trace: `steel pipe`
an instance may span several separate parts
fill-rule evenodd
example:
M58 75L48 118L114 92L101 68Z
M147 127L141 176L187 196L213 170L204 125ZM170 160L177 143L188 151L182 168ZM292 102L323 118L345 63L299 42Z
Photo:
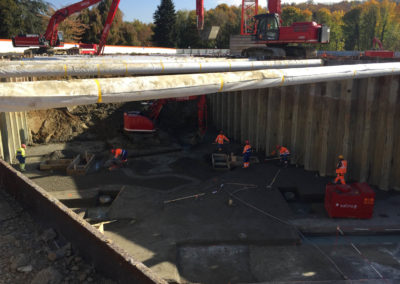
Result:
M262 69L321 66L323 60L315 59L310 60L292 60L270 61L254 61L246 62L242 61L226 62L201 62L185 63L163 62L141 63L111 63L113 62L91 64L87 63L77 63L73 62L63 63L34 64L29 62L22 65L12 65L0 66L0 78L26 77L57 76L96 76L100 77L106 75L128 76L137 75L170 74L199 73L258 70Z
M327 81L396 75L400 75L400 63L378 63L376 64L346 65L322 67L281 69L238 72L174 75L153 76L95 79L71 80L63 81L42 81L9 83L0 83L0 111L16 111L62 107L98 103L111 103L146 100L207 94L265 88Z

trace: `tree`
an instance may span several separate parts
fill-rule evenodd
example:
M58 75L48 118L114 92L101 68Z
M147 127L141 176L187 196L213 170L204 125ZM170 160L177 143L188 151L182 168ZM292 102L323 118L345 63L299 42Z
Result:
M79 20L77 15L73 15L69 17L68 17L58 25L58 30L62 32L65 41L80 42L88 26L84 24ZM45 23L47 24L49 21L51 16L55 13L55 9L53 7L49 7L48 11L47 12L47 16L43 17Z
M175 38L176 40L175 33L175 29L176 17L174 5L172 0L161 0L161 4L158 6L156 11L153 16L154 22L154 26L153 31L154 33L152 39L155 45L163 47L173 47L176 45Z
M371 48L373 39L377 34L378 28L377 30L378 23L380 19L380 11L379 4L376 0L371 0L362 4L362 8L360 22L360 46L361 50L366 50Z
M361 6L356 6L356 7L352 9L343 16L343 31L345 46L344 45L345 50L360 50L360 28Z
M344 45L345 45L343 33L343 20L344 12L340 10L339 11L335 11L331 14L330 31L331 29L330 38L329 49L332 50L344 50Z
M290 26L295 22L299 22L299 18L300 20L302 18L302 14L300 9L296 7L292 6L290 6L282 8L282 12L281 16L282 20L282 25L285 26Z
M179 48L187 48L189 47L198 48L202 46L201 37L200 39L199 33L197 29L197 19L195 11L190 11L185 10L181 11L178 11L176 15L176 31L177 37L176 41Z
M18 14L18 7L14 0L0 0L0 37L3 38L10 38L18 33L18 26L17 28L16 23L15 19Z
M45 24L43 20L43 16L45 16L48 8L48 4L40 0L33 1L23 0L18 0L14 1L10 0L0 0L0 36L3 37L9 38L16 35L20 33L43 33L45 29Z

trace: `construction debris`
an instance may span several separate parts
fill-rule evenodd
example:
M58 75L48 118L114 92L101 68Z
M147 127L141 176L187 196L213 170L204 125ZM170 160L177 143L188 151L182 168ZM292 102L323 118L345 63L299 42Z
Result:
M86 152L83 156L79 155L74 159L68 167L67 170L67 174L70 175L86 175L86 174L90 168L90 167L94 161L95 156L94 154L90 154Z

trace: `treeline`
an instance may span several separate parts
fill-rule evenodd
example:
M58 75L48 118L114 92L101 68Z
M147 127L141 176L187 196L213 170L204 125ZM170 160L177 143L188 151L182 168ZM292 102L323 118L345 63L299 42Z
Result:
M239 6L219 5L215 8L205 11L205 26L204 31L198 31L196 26L197 22L195 11L181 10L175 12L172 0L163 0L154 15L155 24L148 24L137 21L130 22L124 21L122 12L118 11L113 23L107 44L148 46L153 45L184 48L229 48L229 36L240 33L240 23L241 11ZM289 25L294 22L313 21L330 26L331 31L331 42L317 48L328 50L364 50L372 48L372 39L376 37L380 39L386 49L400 50L400 4L387 0L371 0L364 2L343 2L331 5L315 4L310 1L301 4L283 5L282 14L283 25ZM50 17L55 11L43 1L11 0L0 0L0 38L9 38L19 33L43 33ZM68 18L58 28L64 32L65 41L78 41L90 43L99 42L101 32L112 0L106 0L91 8ZM216 39L210 41L207 36L211 26L219 26L220 30ZM167 13L163 12L165 1L169 6ZM168 19L163 19L167 15Z

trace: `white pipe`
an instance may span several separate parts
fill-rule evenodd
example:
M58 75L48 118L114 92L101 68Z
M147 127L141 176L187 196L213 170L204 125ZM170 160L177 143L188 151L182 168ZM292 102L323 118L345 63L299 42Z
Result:
M283 60L279 61L227 62L209 62L187 63L162 62L146 63L94 63L96 64L70 62L66 63L56 63L42 64L26 63L22 65L12 65L0 66L0 78L54 76L91 76L118 75L129 76L133 75L168 74L197 73L220 72L258 70L262 69L279 68L318 66L322 66L322 60L318 59L312 60Z
M265 70L255 71L182 75L173 75L138 77L75 80L61 81L42 81L9 83L0 83L0 111L17 111L54 108L97 103L111 103L146 100L207 94L255 89L329 81L393 75L400 75L400 63L378 63L376 64L348 65L321 67Z

